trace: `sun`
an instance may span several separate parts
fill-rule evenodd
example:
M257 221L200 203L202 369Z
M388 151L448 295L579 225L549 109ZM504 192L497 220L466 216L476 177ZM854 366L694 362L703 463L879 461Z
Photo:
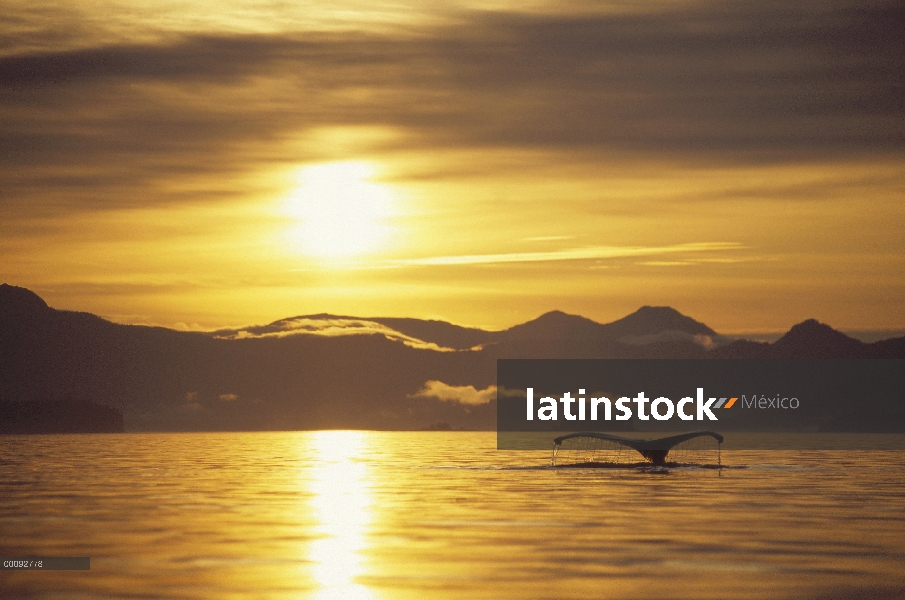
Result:
M395 192L391 186L372 181L378 169L370 163L357 161L319 164L304 167L297 172L298 186L286 200L287 211L297 223L290 230L290 241L301 253L322 258L346 258L374 252L382 248L391 237L392 229L387 220L394 214Z

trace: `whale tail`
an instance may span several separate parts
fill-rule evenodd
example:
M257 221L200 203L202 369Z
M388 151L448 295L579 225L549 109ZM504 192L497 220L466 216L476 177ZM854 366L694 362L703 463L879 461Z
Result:
M712 466L721 464L720 452L723 436L718 433L710 431L696 431L654 439L629 438L610 434L594 432L583 432L566 434L555 439L551 464L555 466L597 466L602 467L637 466L638 453L648 465L661 466L687 464Z

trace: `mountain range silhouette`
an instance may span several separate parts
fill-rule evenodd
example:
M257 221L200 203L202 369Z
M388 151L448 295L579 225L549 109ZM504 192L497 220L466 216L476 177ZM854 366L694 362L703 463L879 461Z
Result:
M467 404L425 392L428 382L438 382L453 395L457 389L483 390L495 384L497 358L905 358L905 336L867 344L811 319L797 324L774 343L730 339L672 308L646 306L619 320L605 324L557 310L502 331L488 331L432 320L405 318L368 318L323 314L292 317L261 326L205 332L186 332L157 327L115 324L88 313L55 310L29 289L2 284L0 288L0 402L40 402L79 399L117 408L123 413L126 430L275 430L339 428L412 429L450 422L454 428L486 429L494 427L494 403Z

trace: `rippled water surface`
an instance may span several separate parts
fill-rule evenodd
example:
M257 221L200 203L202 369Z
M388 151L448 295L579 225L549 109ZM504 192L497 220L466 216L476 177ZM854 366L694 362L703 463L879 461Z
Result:
M496 450L494 433L392 432L329 432L0 436L0 554L7 556L91 556L91 571L0 571L0 598L312 598L389 599L408 598L905 598L905 452L723 452L724 470L673 469L666 475L632 470L550 469L548 452Z

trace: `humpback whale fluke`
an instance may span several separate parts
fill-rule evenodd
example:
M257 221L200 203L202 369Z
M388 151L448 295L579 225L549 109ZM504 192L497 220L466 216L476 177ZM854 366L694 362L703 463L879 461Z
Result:
M557 450L565 440L576 438L588 438L607 441L636 450L649 462L656 466L665 466L666 458L670 450L679 444L698 437L710 437L716 440L717 444L722 444L724 439L721 434L711 431L695 431L656 439L633 439L609 434L593 432L581 432L567 434L554 439L554 462Z

